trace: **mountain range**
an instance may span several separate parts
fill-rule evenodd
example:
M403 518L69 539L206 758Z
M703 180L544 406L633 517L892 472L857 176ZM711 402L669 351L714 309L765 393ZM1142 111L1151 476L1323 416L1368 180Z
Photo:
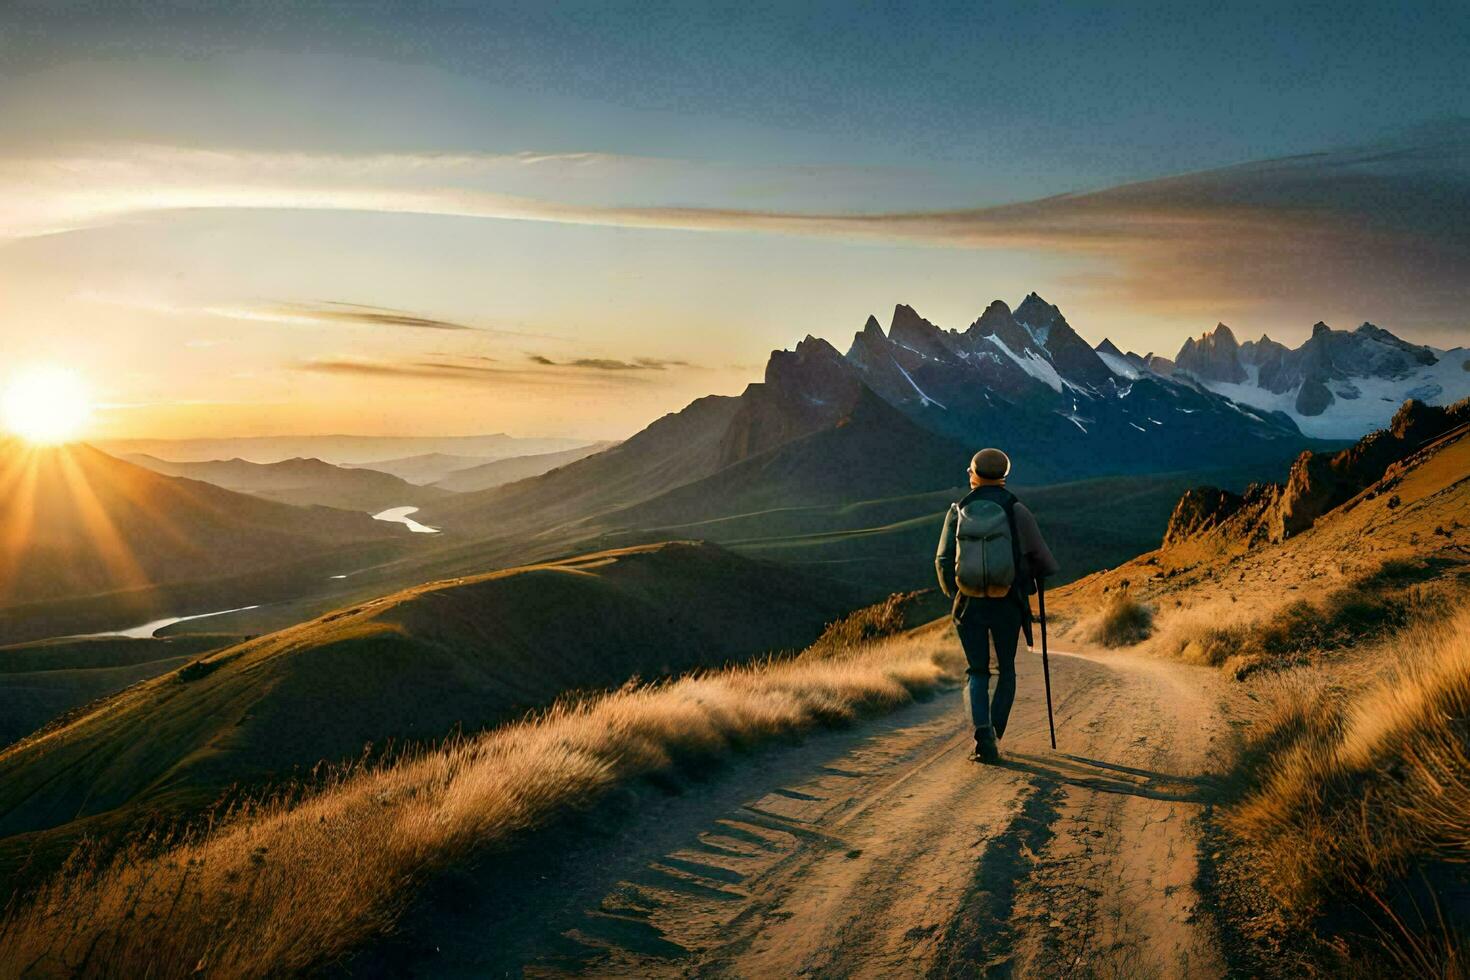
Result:
M826 505L962 486L969 454L985 443L1005 446L1013 457L1015 480L1033 485L1098 477L1283 461L1310 443L1287 415L1244 407L1191 380L1137 369L1120 354L1115 365L1081 339L1058 309L1032 293L1014 310L996 300L964 331L940 329L903 304L896 307L887 332L871 316L845 353L810 335L793 348L771 353L762 379L737 396L709 396L665 417L617 446L529 480L446 499L425 507L426 521L451 530L542 533L549 528L613 514L612 523L687 523L782 507Z
M97 447L115 455L141 453L172 461L207 461L237 458L267 464L295 458L313 458L340 465L362 464L433 454L470 458L469 465L494 459L572 449L585 444L586 440L559 438L522 438L498 433L472 436L392 436L326 435L156 439L117 439L98 442Z
M124 459L155 472L209 483L235 491L285 503L307 506L316 505L373 513L400 506L420 506L449 494L446 490L415 485L395 476L375 469L337 466L317 459L296 458L273 463L256 463L237 458L202 462L178 462L160 459L144 454L130 454Z
M1232 330L1222 323L1197 338L1188 338L1172 362L1155 356L1122 355L1126 364L1137 370L1193 379L1205 388L1256 410L1286 415L1308 436L1333 439L1355 439L1386 425L1403 401L1411 399L1433 406L1444 406L1470 395L1470 350L1464 347L1441 349L1409 343L1367 321L1353 331L1335 330L1318 321L1309 339L1293 350L1263 334L1258 340L1238 342Z

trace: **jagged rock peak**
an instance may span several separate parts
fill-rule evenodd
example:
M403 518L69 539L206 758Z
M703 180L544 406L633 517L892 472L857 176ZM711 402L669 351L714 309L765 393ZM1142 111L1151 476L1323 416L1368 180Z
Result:
M1030 292L1016 308L1013 315L1020 322L1028 324L1034 328L1047 326L1054 321L1061 318L1060 308L1048 303L1035 292Z
M1322 334L1331 332L1331 328L1322 321L1318 321L1313 326L1312 331L1312 335L1314 338Z
M1105 337L1095 348L1099 353L1105 353L1121 357L1126 356L1113 343L1110 339Z
M883 338L883 332L881 326L874 315L869 315L861 332L873 339Z
M1230 327L1218 322L1215 328L1199 336L1186 339L1175 359L1177 367L1192 374L1201 380L1236 383L1246 380L1247 374L1241 363L1239 345Z
M908 304L896 304L890 326L890 337L895 330L907 328L919 327L937 331L939 328L922 317Z
M768 359L765 371L765 382L778 383L791 376L794 371L806 372L844 364L842 356L827 340L809 334L792 350L774 350Z
M1004 301L998 299L991 302L966 331L966 336L984 336L1000 334L1015 328L1017 324L1010 308Z
M795 346L794 353L798 359L804 360L813 357L832 360L841 360L841 354L825 339L809 334ZM784 351L773 351L772 357L787 353Z

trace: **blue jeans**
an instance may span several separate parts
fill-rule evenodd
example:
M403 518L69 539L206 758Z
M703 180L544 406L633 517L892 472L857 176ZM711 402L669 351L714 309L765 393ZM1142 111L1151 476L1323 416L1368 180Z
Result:
M1020 639L1022 612L1013 599L968 599L962 603L955 617L956 628L967 659L968 687L971 715L975 728L993 726L998 737L1003 734L1014 701L1016 689L1015 659ZM991 655L993 647L996 678L993 695L989 690Z

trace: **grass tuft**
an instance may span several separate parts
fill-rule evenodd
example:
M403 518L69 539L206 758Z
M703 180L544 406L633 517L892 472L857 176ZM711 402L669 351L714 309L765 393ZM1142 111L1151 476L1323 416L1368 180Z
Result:
M1106 647L1119 647L1136 645L1149 637L1153 630L1154 615L1153 608L1134 598L1128 591L1124 590L1112 596L1087 628L1087 638Z

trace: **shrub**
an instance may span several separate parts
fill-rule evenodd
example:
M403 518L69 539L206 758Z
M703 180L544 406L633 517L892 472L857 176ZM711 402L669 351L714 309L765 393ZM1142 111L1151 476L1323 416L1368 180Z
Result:
M1150 636L1153 624L1153 609L1137 600L1126 590L1111 597L1091 626L1089 638L1107 647L1119 647L1137 644Z

